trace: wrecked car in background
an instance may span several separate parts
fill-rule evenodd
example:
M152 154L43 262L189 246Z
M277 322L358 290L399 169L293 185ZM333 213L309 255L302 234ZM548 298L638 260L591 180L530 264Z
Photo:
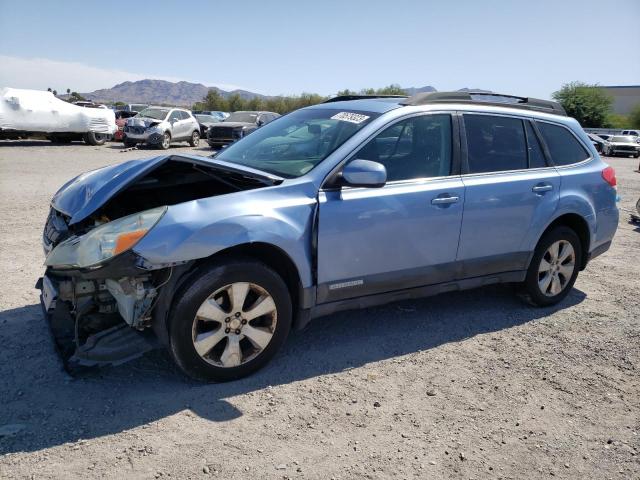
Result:
M44 135L52 141L64 143L76 140L83 140L90 145L101 145L116 132L115 114L112 110L104 108L89 108L72 104L56 98L52 92L44 91L8 88L0 88L0 139L6 138L27 137L39 134Z
M166 150L173 142L186 141L193 147L198 146L200 139L200 127L197 121L188 110L178 108L160 107L148 107L126 121L123 131L123 141L126 147L132 147L139 143L145 143Z
M253 111L237 111L232 113L217 125L211 126L207 132L207 141L210 146L215 149L220 149L238 140L279 117L281 116L275 112Z
M618 224L615 171L601 160L578 123L555 102L505 96L512 104L478 100L467 92L438 92L403 98L334 99L286 114L211 157L191 155L164 155L144 160L134 160L85 173L68 182L54 195L43 235L46 271L37 285L42 291L42 304L67 365L101 365L126 361L152 348L155 339L165 346L181 369L194 378L224 381L248 375L266 364L284 343L291 328L301 329L310 319L339 311L499 283L519 283L528 302L542 307L557 304L569 294L578 275L588 262L608 249Z

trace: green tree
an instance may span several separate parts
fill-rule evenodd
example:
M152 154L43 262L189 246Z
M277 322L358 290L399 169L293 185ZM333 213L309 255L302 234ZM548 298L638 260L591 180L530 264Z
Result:
M595 128L604 127L607 123L607 118L610 111L613 99L602 89L596 85L592 85L576 81L563 85L561 89L553 93L551 96L563 106L569 116L574 117L583 127L590 128Z
M67 91L67 95L69 95L71 93L71 89L69 88L67 88L66 93Z
M114 106L118 107L122 107L126 105L125 102L119 101L118 101L114 103Z
M607 115L606 121L604 127L609 128L624 129L630 126L629 116L625 115L611 113Z
M637 104L632 110L629 115L629 126L632 128L640 129L640 104Z
M407 95L406 91L405 91L397 84L390 84L390 85L376 90L376 94L381 95Z

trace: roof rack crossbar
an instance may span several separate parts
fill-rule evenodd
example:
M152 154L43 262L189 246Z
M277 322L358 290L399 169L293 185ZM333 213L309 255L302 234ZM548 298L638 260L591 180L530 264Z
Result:
M365 99L388 98L407 98L407 95L375 95L377 94L369 95L361 95L356 94L352 95L341 95L330 98L321 103L331 103L341 101L358 100Z
M404 101L399 103L408 106L413 106L440 103L452 103L481 104L511 108L525 109L551 113L558 115L567 116L566 112L562 106L557 102L528 97L524 97L487 92L482 92L467 91L463 92L426 92L416 94ZM498 97L516 101L505 102L491 99ZM481 96L490 97L486 100L476 98Z

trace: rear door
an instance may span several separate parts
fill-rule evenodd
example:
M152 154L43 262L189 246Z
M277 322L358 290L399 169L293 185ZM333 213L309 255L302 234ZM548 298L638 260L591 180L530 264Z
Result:
M464 189L459 173L457 130L450 114L426 114L399 120L368 141L351 159L364 159L382 163L387 168L387 184L381 188L360 188L344 187L339 190L321 191L319 195L318 249L318 283L317 302L321 303L449 281L455 278L455 264L462 217Z
M526 268L531 248L527 241L533 231L541 231L552 216L558 203L561 178L555 168L548 163L542 148L537 129L528 119L514 116L464 113L462 117L462 142L467 151L463 158L463 171L462 180L466 188L464 212L458 256L461 269L460 278L468 278L501 272L518 271Z

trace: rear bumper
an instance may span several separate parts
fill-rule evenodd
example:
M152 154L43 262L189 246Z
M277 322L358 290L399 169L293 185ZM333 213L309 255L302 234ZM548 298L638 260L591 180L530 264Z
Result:
M596 247L590 252L588 257L588 261L590 261L608 251L612 243L612 241L608 241Z

